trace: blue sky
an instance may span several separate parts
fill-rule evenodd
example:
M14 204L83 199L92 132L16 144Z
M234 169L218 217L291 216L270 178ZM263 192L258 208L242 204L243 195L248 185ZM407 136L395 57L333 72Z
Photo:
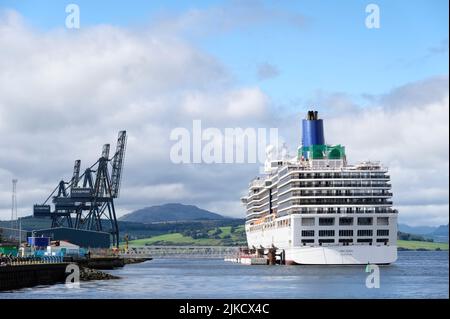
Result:
M283 7L272 1L263 2L267 10L280 11L305 18L302 25L295 25L278 20L206 34L186 34L186 38L222 61L232 72L238 83L245 85L258 85L269 95L275 104L289 107L304 103L319 91L347 92L364 104L363 94L380 94L398 85L439 74L446 74L448 69L448 55L438 52L443 43L448 45L448 0L416 0L376 1L380 8L381 29L367 29L364 23L366 15L365 8L369 1L283 1ZM98 0L94 1L80 0L72 2L79 5L81 13L81 25L111 24L116 26L137 27L150 24L160 17L181 15L192 10L206 10L223 6L232 7L236 3L220 1L116 1ZM15 9L26 18L27 22L34 27L44 30L63 27L65 18L64 8L70 1L48 0L34 1L0 0L1 7ZM261 63L267 63L278 69L278 75L268 79L258 79L254 70Z
M129 133L126 168L122 194L117 206L122 214L147 206L171 202L191 204L230 216L243 217L245 211L238 199L246 192L248 181L259 173L259 164L223 164L176 165L168 158L173 142L169 138L171 131L176 127L191 128L193 121L200 119L204 125L219 128L279 128L281 137L294 152L300 142L300 121L309 107L315 107L326 121L325 136L327 143L345 145L350 164L364 160L381 160L391 171L395 207L400 210L399 221L412 225L439 225L448 223L449 197L448 181L449 175L448 0L403 0L371 1L349 0L222 1L0 0L0 134L9 138L0 140L0 220L10 215L11 178L19 178L19 215L26 215L33 204L45 198L60 178L70 178L73 160L79 158L86 164L97 158L100 145L114 140L116 132L125 128ZM372 2L380 7L380 29L367 29L365 7ZM80 29L67 29L65 8L72 2L80 7Z

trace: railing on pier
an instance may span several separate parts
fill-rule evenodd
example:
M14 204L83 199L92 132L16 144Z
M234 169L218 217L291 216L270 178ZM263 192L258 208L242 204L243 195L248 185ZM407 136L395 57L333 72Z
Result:
M64 258L61 256L53 256L31 257L20 257L10 256L6 256L4 257L0 257L0 266L15 265L39 264L47 264L60 263L64 262Z
M130 246L127 251L122 252L120 256L126 257L128 256L133 257L135 256L157 258L223 258L235 256L239 253L239 247L225 246Z

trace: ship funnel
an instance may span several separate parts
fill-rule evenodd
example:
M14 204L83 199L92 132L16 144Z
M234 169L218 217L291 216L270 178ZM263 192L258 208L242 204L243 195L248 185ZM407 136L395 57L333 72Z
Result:
M302 146L298 150L298 156L305 160L327 159L332 160L345 160L345 148L341 145L326 145L324 135L323 120L318 118L318 111L308 111L306 118L302 120Z
M302 147L309 147L315 145L324 145L325 143L323 125L323 120L318 118L318 111L308 111L306 119L302 119Z

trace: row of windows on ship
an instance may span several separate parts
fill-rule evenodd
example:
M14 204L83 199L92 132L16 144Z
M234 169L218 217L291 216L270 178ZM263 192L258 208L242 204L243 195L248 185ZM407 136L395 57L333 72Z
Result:
M358 166L357 170L349 168L345 170L341 171L342 173L363 172L372 172L376 173L383 172L387 171L387 169L379 164L375 164L373 163L370 165L358 165ZM306 166L291 165L287 165L281 168L280 167L280 172L290 171L310 171L310 167ZM278 163L279 167L280 163Z
M301 223L302 226L314 226L317 224L320 226L335 226L337 222L339 226L351 226L355 225L362 226L373 226L375 222L374 217L357 217L355 223L355 218L351 217L341 217L337 219L333 217L324 217L319 218L316 224L316 218L312 217L308 218L302 218ZM249 231L259 231L265 229L279 228L288 227L291 225L291 219L287 219L276 221L272 221L272 219L265 222L257 225L253 225L249 227ZM389 226L389 217L376 217L376 226ZM358 236L362 236L359 231L358 229ZM333 234L329 236L334 236L334 229ZM353 230L351 235L353 237ZM377 234L379 236L383 236L381 235ZM320 230L319 235L320 237Z
M388 181L363 181L359 180L349 181L342 181L334 180L332 181L324 181L292 182L282 186L280 186L278 192L281 193L286 190L293 188L311 188L326 187L335 188L339 187L348 188L357 188L368 187L372 188L377 187L390 188L391 186ZM261 192L261 188L253 188L249 194L250 196ZM280 182L279 185L282 185Z
M386 198L378 198L372 197L374 198L322 198L300 199L290 200L279 204L280 208L284 207L288 207L294 205L333 205L337 204L362 205L392 205L393 203L392 201Z
M291 214L349 214L362 213L366 214L377 213L396 213L396 210L386 207L358 207L352 208L354 207L340 208L341 207L336 208L332 207L326 208L318 207L320 208L310 208L302 207L304 208L299 208L281 211L277 213L280 216ZM266 213L266 215L268 210L264 211L258 212L249 211L248 215L252 214L259 215Z
M280 199L284 197L295 196L392 196L392 193L390 191L383 189L373 189L367 190L363 189L353 190L347 190L334 189L330 190L310 190L292 191L285 193L287 194L280 195Z
M331 189L329 190L304 190L298 191L292 190L283 194L279 195L278 199L282 200L295 196L348 196L392 196L392 194L390 191L383 189L371 189L367 190L363 189L353 190L349 190ZM258 206L258 201L262 201L263 197L256 196L252 198L250 205ZM272 197L277 197L276 195Z
M366 180L368 181L360 180L343 181L341 180L333 180L329 181L305 181L291 182L284 185L280 182L279 184L284 186L280 186L279 192L282 192L283 190L293 188L293 187L302 188L309 187L307 188L318 187L351 187L355 188L364 187L389 187L390 185L388 181L382 181Z
M314 237L315 230L303 230L301 242L303 245L316 243L316 239L303 237ZM363 229L357 231L357 237L373 237L373 230L369 229ZM319 230L319 237L335 237L335 230ZM339 230L339 237L353 237L353 230ZM319 238L317 241L320 245L323 243L336 243L336 238ZM354 243L354 238L338 238L337 242L347 245ZM377 235L378 237L385 236L383 237L389 236L389 229L377 229ZM373 244L373 238L357 238L356 241L358 243L364 243ZM376 238L376 243L382 243L386 244L389 242L389 238Z
M371 229L361 229L357 230L357 236L360 237L372 237L373 235L373 230ZM334 237L335 235L335 230L319 230L318 233L319 237ZM353 237L355 231L346 229L341 229L343 230L339 230L339 237ZM315 235L315 230L302 230L301 235L303 237L314 237ZM378 229L376 233L378 237L379 236L389 236L389 229Z
M344 172L337 172L315 173L309 173L304 172L296 174L290 174L281 178L281 181L291 179L338 179L342 178L353 179L388 179L390 176L384 173L375 172L377 173L361 172L354 172L350 173Z
M322 204L326 205L343 204L352 204L359 205L363 204L368 205L372 204L377 205L381 204L384 205L393 203L388 198L388 194L384 197L379 197L353 198L349 197L341 198L337 198L333 197L329 198L299 198L291 199L290 200L291 196L282 197L278 198L272 198L272 204L276 206L277 200L279 203L279 207L282 208L294 205L318 205ZM247 210L260 207L263 209L269 205L269 201L265 201L263 204L256 202L252 202L247 205Z
M385 198L366 198L350 199L346 198L344 199L312 199L292 200L286 201L277 205L276 203L272 202L272 207L277 206L279 210L294 206L313 205L349 205L391 205L394 203L392 201ZM375 207L371 209L366 208L366 209L356 207L354 210L352 207L343 208L337 207L331 207L325 208L321 207L317 207L315 210L316 213L338 213L345 212L352 213L353 211L358 212L363 212L361 211L370 212L377 212ZM250 206L246 209L251 213L261 213L269 209L269 203L266 203L258 208ZM301 213L305 212L309 212L313 213L314 209L309 211L300 211Z
M303 246L314 244L318 243L321 247L323 243L324 244L336 244L337 241L339 244L346 245L350 245L355 243L355 242L353 238L340 238L336 241L336 239L332 238L322 238L317 240L313 239L302 239L301 242ZM359 244L365 244L372 245L375 241L371 238L359 238L355 241ZM387 245L389 242L389 238L377 238L375 243Z

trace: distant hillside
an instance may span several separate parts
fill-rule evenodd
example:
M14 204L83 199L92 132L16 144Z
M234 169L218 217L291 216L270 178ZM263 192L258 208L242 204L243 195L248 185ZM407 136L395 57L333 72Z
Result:
M426 236L432 237L435 242L447 242L448 244L449 238L449 225L447 224L448 225L443 225L439 226L436 230Z
M447 224L448 225L443 225L439 226L436 230L432 232L433 235L442 236L447 236L448 238L449 232L449 225Z
M436 242L448 242L448 236L449 230L448 232L449 225L442 225L438 227L424 226L411 226L403 224L399 224L398 227L400 232L415 235L419 235L426 239L431 239Z
M404 224L398 224L398 230L405 233L415 234L420 235L424 235L429 234L433 232L437 229L437 227L427 226L411 226Z
M235 228L244 225L246 219L223 218L219 220L199 220L168 222L162 222L147 224L135 222L122 221L118 221L120 241L122 241L127 234L130 240L133 240L143 238L147 238L160 235L172 233L178 233L189 234L189 232L196 232L196 235L200 235L213 229L224 227L233 227ZM51 222L50 218L35 218L31 216L21 218L22 222L22 229L28 231L43 229L51 227ZM103 230L108 232L110 229L110 222L106 220L102 220ZM10 228L10 221L0 221L0 228L3 227Z
M35 218L32 216L21 217L21 224L22 230L30 231L35 230L49 228L51 227L51 219L49 218ZM7 228L11 227L11 221L0 221L0 227L4 227Z
M209 220L219 220L226 219L226 217L220 215L197 207L193 205L186 205L174 203L157 206L152 206L137 210L131 213L127 214L120 218L121 221L145 223L163 222L182 221Z

